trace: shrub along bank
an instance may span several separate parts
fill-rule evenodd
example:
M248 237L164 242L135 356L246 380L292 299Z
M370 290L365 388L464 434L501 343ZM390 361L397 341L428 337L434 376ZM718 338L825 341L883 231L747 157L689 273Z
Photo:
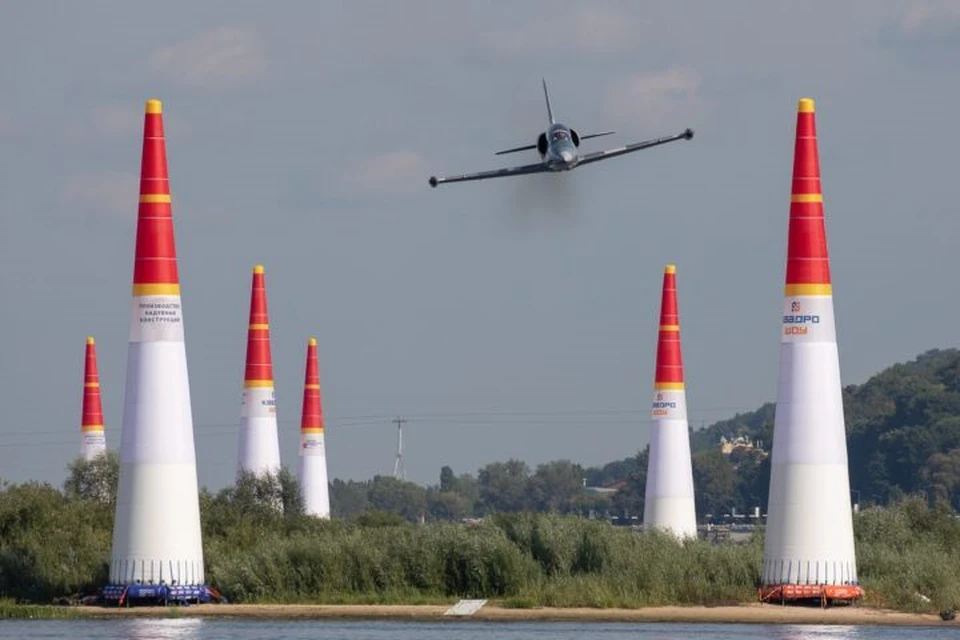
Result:
M351 522L318 520L299 514L295 484L286 476L273 485L247 479L237 487L200 495L207 579L233 602L326 602L415 603L448 601L462 597L496 598L511 606L636 607L669 604L714 604L754 601L762 562L762 534L754 535L746 544L695 542L680 544L668 536L614 527L605 522L538 514L497 514L476 525L437 521L416 526L386 515L368 514ZM0 488L0 597L47 604L57 597L94 592L107 581L114 498L96 482L78 480L74 468L64 490L33 482ZM866 510L855 518L859 572L869 603L909 610L937 610L960 605L960 522L948 508L930 508L923 500L909 499L889 507ZM286 505L285 514L275 510L278 501Z

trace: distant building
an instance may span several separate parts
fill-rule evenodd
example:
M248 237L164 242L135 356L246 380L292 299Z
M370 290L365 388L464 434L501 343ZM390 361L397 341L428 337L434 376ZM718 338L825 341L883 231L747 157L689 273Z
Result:
M747 450L759 453L766 457L767 453L762 447L762 441L752 441L744 436L739 436L728 440L725 436L721 436L720 443L720 449L722 454L729 456L736 450Z

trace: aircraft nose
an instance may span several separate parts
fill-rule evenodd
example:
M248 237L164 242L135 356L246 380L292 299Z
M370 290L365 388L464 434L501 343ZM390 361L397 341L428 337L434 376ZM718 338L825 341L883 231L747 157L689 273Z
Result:
M561 155L563 161L568 163L571 162L575 159L575 155L572 151L568 150L562 150Z

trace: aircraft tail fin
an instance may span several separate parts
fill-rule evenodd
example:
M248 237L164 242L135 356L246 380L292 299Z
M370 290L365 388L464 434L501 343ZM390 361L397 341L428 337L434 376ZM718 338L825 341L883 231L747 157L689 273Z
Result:
M555 120L553 115L548 91L545 79L542 79L543 87L548 115L551 124L555 124Z

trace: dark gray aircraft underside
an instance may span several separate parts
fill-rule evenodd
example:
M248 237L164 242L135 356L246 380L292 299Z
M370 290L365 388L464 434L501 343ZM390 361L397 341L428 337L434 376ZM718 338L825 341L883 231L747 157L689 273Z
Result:
M571 170L576 167L679 140L691 140L694 133L689 127L682 133L629 144L621 147L579 155L578 150L581 140L610 135L614 131L608 131L580 136L576 131L555 121L553 116L546 84L544 80L543 85L550 126L546 132L540 134L536 144L522 146L500 151L496 155L512 153L528 150L537 150L541 157L540 162L512 167L472 173L429 178L430 187L435 187L441 184L538 173L564 171Z

